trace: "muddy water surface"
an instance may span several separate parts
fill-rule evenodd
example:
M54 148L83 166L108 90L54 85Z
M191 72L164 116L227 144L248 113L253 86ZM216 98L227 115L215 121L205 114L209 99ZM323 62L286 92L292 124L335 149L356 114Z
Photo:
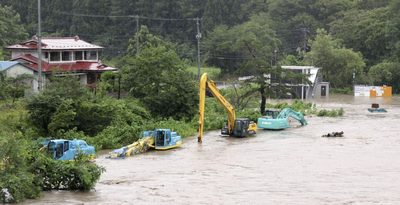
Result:
M193 137L184 139L183 147L174 150L151 152L121 160L104 159L105 155L98 156L97 163L108 169L102 176L94 191L85 193L61 191L45 192L40 199L27 201L24 204L400 204L400 97L394 97L390 99L376 98L355 98L351 96L336 96L326 100L321 100L317 102L319 108L344 108L346 116L339 118L330 118L308 117L309 126L293 128L282 131L259 131L256 137L243 138L239 139L219 136L219 131L206 132L202 145L197 144L197 138ZM384 114L371 114L366 110L372 103L378 103L389 111ZM344 131L345 136L341 138L322 138L321 135L334 131Z

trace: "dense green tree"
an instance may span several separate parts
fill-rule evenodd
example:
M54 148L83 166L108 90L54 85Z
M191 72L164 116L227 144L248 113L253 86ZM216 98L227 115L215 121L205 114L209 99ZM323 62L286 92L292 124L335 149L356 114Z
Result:
M21 134L17 134L3 133L3 131L0 131L0 147L1 145L0 154L0 200L2 203L11 202L19 202L27 198L34 198L38 197L40 192L40 188L35 183L35 174L29 171L29 159L31 155L27 149L30 145L27 140L21 138Z
M6 6L2 6L0 3L0 47L4 47L18 42L27 38L27 34L24 27L21 23L20 19L20 15L10 7Z
M221 0L217 1L213 0L208 0L205 7L204 16L204 26L206 30L211 30L218 25L225 25L229 27L243 23L246 19L242 11L243 4L247 2L244 0Z
M365 81L365 75L364 70L365 64L362 58L361 53L352 51L351 49L347 49L341 45L340 41L334 38L324 30L318 30L315 40L310 42L311 46L311 52L307 53L306 58L307 62L321 68L323 80L330 82L332 87L341 88L350 86L354 83L361 83ZM353 82L353 73L355 76L355 82Z
M391 0L390 4L389 5L389 13L388 28L389 30L388 35L390 36L389 41L389 47L391 51L391 58L396 59L397 62L400 62L400 13L398 12L400 9L400 2L396 0ZM387 43L385 42L381 42L385 44Z
M371 67L368 73L371 79L373 84L378 86L385 85L392 86L393 90L393 92L398 93L400 90L400 80L399 82L400 76L400 68L398 63L392 62L383 62L378 64Z
M391 53L386 49L390 47L390 40L391 36L388 35L388 28L387 19L389 18L388 9L384 7L371 10L352 10L345 13L343 18L334 21L331 25L330 31L336 38L340 38L347 47L352 48L356 51L360 51L367 60L370 65L380 61L384 58L388 57Z
M225 53L231 53L240 60L232 62L230 66L235 68L237 74L254 76L245 83L258 85L256 87L252 86L253 92L258 92L261 99L260 112L264 113L267 97L277 97L286 92L286 87L281 84L270 86L279 82L283 82L283 78L292 80L295 76L285 72L277 63L279 59L277 58L276 53L280 46L280 42L272 28L271 23L266 14L253 15L250 20L242 24L232 28L222 27L218 27L210 34L205 44L207 49L213 51L212 55L222 55ZM229 71L223 63L218 65L225 69L225 72ZM214 61L218 63L218 58ZM247 92L247 95L252 92Z
M194 82L189 73L185 71L182 62L173 50L169 50L164 46L150 46L140 51L140 54L135 57L131 56L126 56L123 62L125 66L122 75L122 80L124 87L132 96L141 100L148 109L156 116L180 118L185 117L190 118L195 114L197 94Z
M70 127L75 123L69 124L64 124L68 121L72 121L69 119L62 119L60 115L65 115L64 113L60 113L61 109L64 111L69 112L71 104L65 104L64 100L72 100L75 104L74 108L79 101L89 100L91 96L88 91L81 86L76 78L72 77L54 77L51 81L46 87L44 91L37 95L32 96L28 101L27 108L29 112L29 116L32 122L37 128L41 130L42 134L47 135L51 132L51 133L55 133L57 129L54 128L63 128ZM58 121L63 120L62 125L59 125L52 123L52 119ZM62 107L67 106L68 109L59 108ZM57 113L56 117L54 115Z

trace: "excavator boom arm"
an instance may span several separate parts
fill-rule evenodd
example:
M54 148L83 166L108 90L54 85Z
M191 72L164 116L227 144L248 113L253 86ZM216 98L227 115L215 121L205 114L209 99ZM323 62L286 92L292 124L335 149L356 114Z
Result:
M205 103L206 91L207 87L212 94L217 100L225 109L227 111L228 117L228 132L231 133L234 127L234 122L236 118L234 109L232 105L227 101L219 91L215 84L213 80L208 79L207 73L204 73L201 77L200 81L199 90L199 128L198 130L199 134L198 138L198 142L202 142L204 123L204 117Z

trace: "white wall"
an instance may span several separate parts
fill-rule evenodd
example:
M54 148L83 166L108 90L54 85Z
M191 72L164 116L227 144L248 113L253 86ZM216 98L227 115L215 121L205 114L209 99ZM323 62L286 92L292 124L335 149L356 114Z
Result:
M28 54L32 55L36 57L38 56L36 51L12 51L11 58L15 58L22 55Z

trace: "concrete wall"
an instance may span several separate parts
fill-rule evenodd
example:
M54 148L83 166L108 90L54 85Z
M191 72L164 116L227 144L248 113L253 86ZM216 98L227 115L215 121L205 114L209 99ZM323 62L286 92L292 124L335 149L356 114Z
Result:
M8 77L16 78L20 75L27 74L32 76L32 79L31 79L27 81L29 88L30 86L29 91L27 89L26 93L37 92L38 90L38 73L20 64L17 64L5 70L7 78ZM44 87L46 82L46 77L43 73L42 75L42 79L43 85Z
M5 71L7 77L12 77L14 78L20 75L24 74L28 74L33 76L34 75L34 71L25 67L25 66L18 64L15 65L9 68Z
M330 89L329 82L319 82L316 86L315 92L314 94L314 98L328 98L329 96L329 91ZM325 96L323 96L323 91L325 88Z
M87 85L87 74L84 74L79 76L80 80L80 84L83 85Z

